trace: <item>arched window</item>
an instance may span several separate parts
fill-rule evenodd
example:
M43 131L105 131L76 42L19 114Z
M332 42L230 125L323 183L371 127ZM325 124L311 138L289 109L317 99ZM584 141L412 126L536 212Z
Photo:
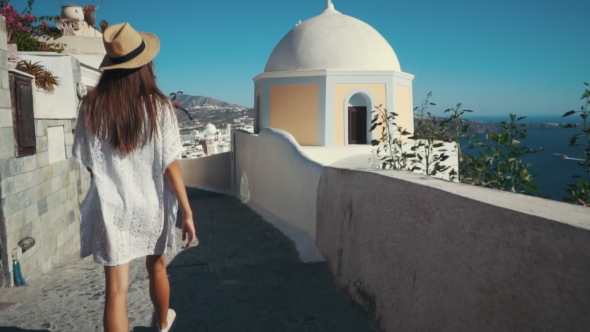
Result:
M349 98L346 117L347 117L348 128L344 128L348 133L348 144L368 144L368 127L371 105L370 99L362 93L357 93Z

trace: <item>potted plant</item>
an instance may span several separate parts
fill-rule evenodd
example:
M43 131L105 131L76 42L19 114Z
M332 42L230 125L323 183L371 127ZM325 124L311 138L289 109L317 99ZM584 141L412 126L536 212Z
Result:
M84 19L84 12L82 7L81 6L73 5L64 5L60 7L62 7L61 16L63 18L83 21Z

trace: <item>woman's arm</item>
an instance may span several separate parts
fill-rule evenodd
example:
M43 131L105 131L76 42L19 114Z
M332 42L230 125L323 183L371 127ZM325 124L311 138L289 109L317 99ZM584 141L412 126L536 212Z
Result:
M169 182L178 201L183 214L182 229L182 240L184 241L188 234L188 242L181 247L185 249L191 246L196 241L196 233L193 218L193 214L190 206L180 168L178 161L173 161L165 172L165 177Z

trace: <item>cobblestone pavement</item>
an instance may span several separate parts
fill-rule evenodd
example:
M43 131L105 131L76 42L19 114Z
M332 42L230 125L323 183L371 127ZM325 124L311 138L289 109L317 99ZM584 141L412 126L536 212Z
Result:
M370 323L345 294L337 289L325 263L304 264L299 261L294 244L280 232L235 198L196 190L188 190L194 213L200 245L167 256L169 263L168 271L171 284L171 307L178 312L177 331L370 331ZM104 280L102 266L93 263L91 259L83 259L58 267L39 278L30 282L28 287L0 289L0 331L102 331L102 313L104 302ZM131 283L128 302L131 331L154 331L155 321L148 291L148 280L142 259L131 262Z

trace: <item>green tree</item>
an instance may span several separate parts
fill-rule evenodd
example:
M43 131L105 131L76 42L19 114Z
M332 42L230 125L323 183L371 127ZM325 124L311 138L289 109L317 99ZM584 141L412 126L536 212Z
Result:
M526 126L519 122L526 118L525 116L519 117L515 114L510 114L510 121L504 121L500 122L501 131L497 133L489 132L482 140L477 134L471 141L468 147L479 149L474 156L465 160L470 176L465 178L465 182L473 185L525 194L540 196L541 192L533 183L534 176L527 171L531 165L523 162L521 159L524 155L537 152L537 149L530 149L522 144L521 140L526 138L527 134Z
M582 118L582 128L580 133L573 135L568 146L585 146L585 149L580 158L585 159L578 164L583 168L586 179L584 179L579 175L573 177L578 178L582 178L576 183L568 183L566 190L566 196L564 197L564 201L585 206L590 207L590 128L588 122L590 118L590 91L586 87L581 98L584 102L579 111L572 110L564 114L563 117L567 117L577 114ZM588 83L584 82L585 86L588 87Z

